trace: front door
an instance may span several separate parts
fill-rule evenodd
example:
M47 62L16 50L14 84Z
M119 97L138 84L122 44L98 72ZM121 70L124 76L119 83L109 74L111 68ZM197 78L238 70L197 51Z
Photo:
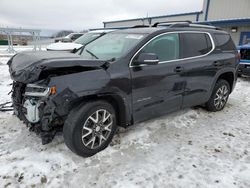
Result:
M185 81L180 75L182 71L178 65L179 63L179 34L173 33L169 34L162 34L154 38L143 47L136 55L132 60L130 67L130 71L132 82L132 98L134 119L135 123L141 121L162 115L168 112L173 111L180 109L182 102L182 95L184 91L185 85ZM137 65L133 64L137 59L141 53L153 53L157 55L159 59L159 64L155 65L144 65L146 64Z

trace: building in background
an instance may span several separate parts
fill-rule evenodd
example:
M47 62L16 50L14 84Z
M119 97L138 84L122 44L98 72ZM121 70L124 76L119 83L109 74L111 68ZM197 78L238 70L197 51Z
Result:
M159 16L152 17L131 19L125 20L114 21L104 22L104 28L116 28L129 27L137 25L151 25L157 22L172 21L189 20L194 22L210 24L220 27L230 33L236 45L240 45L245 44L250 42L250 0L203 0L203 7L202 11L178 14Z

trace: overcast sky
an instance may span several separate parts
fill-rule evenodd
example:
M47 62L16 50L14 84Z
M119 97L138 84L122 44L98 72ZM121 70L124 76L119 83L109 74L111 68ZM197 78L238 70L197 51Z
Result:
M47 29L53 29L57 30L66 29L81 30L90 28L103 27L102 21L106 21L144 17L148 14L150 16L156 16L170 14L199 11L202 9L203 0L129 0L0 0L0 26Z

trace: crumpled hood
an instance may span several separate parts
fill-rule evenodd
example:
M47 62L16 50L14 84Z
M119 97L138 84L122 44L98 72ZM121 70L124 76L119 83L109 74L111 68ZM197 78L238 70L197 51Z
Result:
M88 68L92 67L103 68L107 67L107 62L99 60L86 60L82 59L80 55L64 52L53 52L41 51L39 52L27 52L19 53L12 57L8 62L10 75L13 80L24 83L30 83L38 80L40 75L42 71L52 69L62 68L79 67L84 67Z

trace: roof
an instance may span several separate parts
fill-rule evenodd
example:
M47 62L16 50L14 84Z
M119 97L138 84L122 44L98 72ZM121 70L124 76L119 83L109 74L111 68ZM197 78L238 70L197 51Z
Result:
M134 28L130 28L118 30L117 30L112 33L119 33L136 34L149 34L157 32L158 34L166 32L174 32L191 31L199 31L213 33L225 33L225 31L221 30L211 29L207 28L191 27L172 27L164 26L160 26L158 27L148 27Z

